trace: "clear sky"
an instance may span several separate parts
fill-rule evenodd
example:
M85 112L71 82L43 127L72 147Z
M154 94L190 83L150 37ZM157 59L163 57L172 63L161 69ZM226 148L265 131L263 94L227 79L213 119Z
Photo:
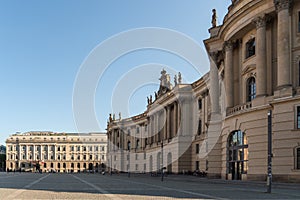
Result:
M74 84L81 65L93 49L103 41L119 33L133 29L147 27L157 27L175 30L190 37L203 47L203 40L209 37L208 30L211 26L211 9L216 8L218 16L218 24L221 24L231 2L230 0L107 0L50 0L46 1L34 0L0 0L0 90L1 94L0 103L0 144L4 144L7 137L16 132L36 131L77 132L76 126L73 115L73 96ZM128 113L124 117L141 113L146 109L146 96L158 89L160 70L165 66L170 66L175 73L181 71L185 81L191 83L202 76L190 70L189 63L175 55L163 51L147 49L130 53L121 57L112 63L99 82L95 95L95 112L100 127L99 130L85 130L89 131L104 131L109 112L119 113L118 109L113 108L111 99L116 84L124 74L138 66L145 65L151 68L150 63L156 63L157 71L157 83L145 85L133 91L129 99L125 99L128 103ZM139 72L139 76L143 77L148 72ZM204 69L207 73L209 66Z

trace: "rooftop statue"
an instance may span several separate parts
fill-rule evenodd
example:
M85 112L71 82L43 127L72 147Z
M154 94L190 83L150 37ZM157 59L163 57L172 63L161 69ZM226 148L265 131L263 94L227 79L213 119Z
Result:
M212 22L211 20L212 26L213 28L217 26L217 18L216 9L213 9L212 11L213 13L212 18Z

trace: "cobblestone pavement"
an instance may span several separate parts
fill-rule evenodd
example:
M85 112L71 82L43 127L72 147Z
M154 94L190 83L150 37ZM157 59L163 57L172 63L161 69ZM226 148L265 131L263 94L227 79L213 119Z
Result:
M300 199L300 184L294 184L274 183L271 194L266 193L266 184L263 182L237 181L214 180L192 176L176 175L170 175L164 178L163 183L160 177L154 177L144 174L133 174L129 177L125 174L116 175L86 174L48 174L26 173L0 173L0 199L123 199L193 199Z

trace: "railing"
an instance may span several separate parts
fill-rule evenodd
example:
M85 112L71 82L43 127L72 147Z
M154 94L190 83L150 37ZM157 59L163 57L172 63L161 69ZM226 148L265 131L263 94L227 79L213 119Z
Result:
M236 106L232 108L229 108L227 111L227 116L234 114L237 112L244 111L248 109L252 108L252 104L253 103L249 102L248 103L241 105Z

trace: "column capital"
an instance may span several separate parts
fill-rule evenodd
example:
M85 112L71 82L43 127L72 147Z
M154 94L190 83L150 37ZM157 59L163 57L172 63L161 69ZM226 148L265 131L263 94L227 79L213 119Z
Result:
M279 11L287 9L291 8L292 4L292 1L294 0L274 0L274 4L277 12L281 12Z
M266 26L266 22L267 20L266 16L259 16L255 18L251 21L256 25L256 29L258 29Z
M217 63L218 57L218 52L216 51L214 52L209 52L209 55L214 62Z
M224 47L225 51L232 51L233 49L233 42L229 40L224 42Z

